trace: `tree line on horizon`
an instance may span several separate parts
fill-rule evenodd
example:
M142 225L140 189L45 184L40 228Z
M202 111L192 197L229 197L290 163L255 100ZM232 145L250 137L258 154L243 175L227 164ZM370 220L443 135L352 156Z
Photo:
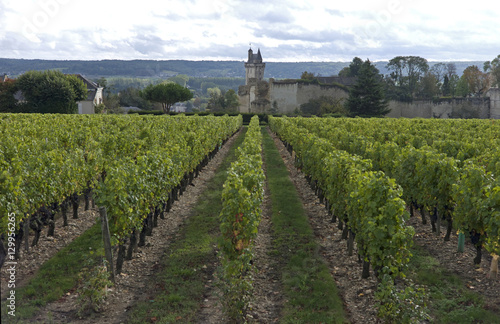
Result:
M346 66L339 71L339 76L358 78L358 82L371 82L370 87L366 83L363 87L373 92L359 93L358 96L372 96L377 93L376 97L381 97L380 102L389 100L410 101L417 99L430 99L475 96L480 98L490 86L499 86L500 74L500 54L491 61L484 62L482 70L476 65L471 65L465 68L461 76L458 76L456 63L436 63L431 65L426 59L416 56L398 56L390 60L386 65L387 74L380 73L376 65L368 60L364 61L357 56ZM154 102L161 103L145 95L145 88L163 84L174 83L190 89L192 96L187 103L188 111L236 112L239 103L236 91L239 85L244 83L244 78L208 78L192 77L185 74L177 74L166 79L156 78L147 79L135 78L101 78L95 81L104 87L104 109L108 112L121 112L120 107L134 106L146 110L155 109ZM61 112L68 113L75 112L75 105L65 104L66 109L47 110L41 109L44 100L54 106L52 98L60 98L61 94L37 98L42 101L33 105L28 99L21 103L15 100L14 94L20 90L27 94L26 99L30 98L30 90L25 84L35 84L25 82L25 75L33 75L34 71L30 71L18 78L23 82L12 80L0 83L0 112ZM301 108L301 112L308 114L322 114L335 113L352 115L355 110L353 101L345 106L338 100L331 98L316 98ZM46 86L57 93L57 89L66 94L65 100L77 101L78 95L73 95L67 88L68 81L58 81ZM314 81L321 73L302 72L301 79ZM58 72L56 79L64 79L64 74L59 71L44 71L53 76ZM179 101L185 101L187 97L179 95ZM43 88L42 84L49 84L40 82L36 89ZM378 116L385 110L379 107ZM350 89L351 94L357 88L355 86ZM366 79L368 71L371 77Z
M191 77L208 78L245 78L245 72L243 65L243 59L239 61L198 61L176 60L95 60L91 61L75 60L50 60L28 59L14 59L0 58L0 76L6 74L10 77L15 78L27 71L34 70L58 70L66 74L81 74L91 79L124 77L129 78L158 78L165 79L178 74L185 74ZM336 75L344 68L349 65L349 62L266 62L265 77L279 79L296 78L304 71L311 71L322 76ZM483 65L481 61L471 61L469 62L454 62L459 76L468 65ZM387 61L371 62L384 74L388 73L386 67ZM428 65L438 64L436 62L432 62Z

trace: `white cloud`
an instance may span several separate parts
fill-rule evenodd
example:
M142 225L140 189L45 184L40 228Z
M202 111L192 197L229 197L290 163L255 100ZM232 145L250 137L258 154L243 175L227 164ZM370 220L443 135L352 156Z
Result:
M481 4L440 2L433 0L330 1L316 0L279 0L271 2L267 0L170 0L159 2L155 0L144 0L136 2L88 0L84 2L64 0L3 0L0 4L0 57L21 58L74 59L221 59L245 60L249 42L261 48L265 61L321 61L350 60L355 56L368 57L372 60L389 59L398 55L418 55L435 60L469 59L474 60L489 60L498 55L500 40L499 8L494 2Z

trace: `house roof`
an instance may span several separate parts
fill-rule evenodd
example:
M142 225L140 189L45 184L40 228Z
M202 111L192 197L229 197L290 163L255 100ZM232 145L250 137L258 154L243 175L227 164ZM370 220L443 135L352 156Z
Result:
M88 79L80 74L75 74L75 76L76 76L84 82L85 85L86 83L87 89L90 89L97 90L99 87L100 86L96 83Z
M75 76L82 80L87 87L88 94L87 95L87 101L92 101L95 99L97 92L98 89L101 88L98 84L88 79L80 74L75 74Z

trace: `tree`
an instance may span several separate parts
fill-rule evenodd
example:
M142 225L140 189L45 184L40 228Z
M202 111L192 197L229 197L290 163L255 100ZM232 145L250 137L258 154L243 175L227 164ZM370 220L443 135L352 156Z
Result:
M318 82L317 76L313 75L315 74L311 72L304 71L302 74L300 79L302 80L306 80L312 82Z
M484 68L483 66L484 72L492 73L490 74L492 75L491 82L491 86L494 87L500 87L500 53L496 58L491 61L488 61L484 63Z
M464 75L462 75L459 79L457 83L456 88L455 94L458 96L465 97L469 95L470 93L470 91L468 83L466 80Z
M460 78L459 76L455 74L454 76L453 74L449 80L450 89L450 93L453 97L456 96L457 88L458 83Z
M236 109L239 105L239 100L234 90L231 89L225 92L221 92L219 88L212 88L207 90L209 91L210 95L207 108L211 110L209 111L216 112L236 112Z
M75 102L83 100L87 97L87 90L86 86L81 79L74 75L66 75L59 71L29 71L19 77L17 83L19 88L22 92L30 112L45 113L76 113L78 108Z
M216 88L217 86L217 84L211 81L207 82L202 82L201 85L202 94L209 94L208 91L208 89L212 88Z
M418 84L429 68L428 64L426 59L416 56L397 56L389 61L386 67L391 71L391 77L395 82L396 86L400 88L402 97L401 100L411 100L416 92Z
M161 103L163 112L167 114L169 113L171 108L175 103L190 100L193 96L192 92L188 89L176 83L162 83L155 85L149 84L140 94L147 100L155 102Z
M224 95L226 105L226 109L230 111L236 111L236 110L239 106L239 100L238 96L234 90L233 89L229 89Z
M422 78L420 83L420 87L419 96L420 97L424 99L431 99L437 96L439 92L439 86L437 78L436 78L435 74L431 73L432 72L427 72Z
M134 87L129 87L121 92L120 90L119 97L119 104L124 107L131 106L137 107L145 110L149 110L153 109L152 104L148 101L142 97L139 89Z
M443 82L441 89L443 96L449 96L451 93L451 89L450 80L447 74L446 76L445 74Z
M178 75L171 77L168 80L176 83L184 87L186 87L187 83L189 80L189 76L188 76L184 74L178 74Z
M209 96L207 107L211 112L221 112L225 110L225 100L224 96L219 88L215 87L216 88L211 88L207 89L207 94L208 92Z
M309 100L308 102L301 105L300 109L303 114L312 115L319 115L317 116L328 114L346 114L345 109L342 104L342 99L335 98L328 96L321 96L318 98L314 98Z
M447 75L449 79L451 79L453 75L457 75L456 70L456 64L454 63L447 63L446 66L446 75Z
M17 101L14 96L18 89L16 84L16 80L8 79L4 82L0 82L0 112L15 112L17 107Z
M363 63L363 62L359 57L355 57L352 61L349 66L344 68L339 72L339 76L346 77L353 77L358 76L361 67Z
M111 114L119 114L124 113L124 109L121 107L120 103L120 99L118 94L114 94L109 92L107 92L103 99L103 103L105 107L105 109L103 112Z
M447 63L445 67L445 76L448 80L448 83L445 87L445 81L443 81L442 91L445 96L451 95L453 98L456 94L457 85L460 79L456 72L456 64L454 63Z
M474 65L467 67L464 71L462 76L467 83L469 91L469 93L480 96L486 91L488 90L489 86L489 77L487 73L481 72L477 66Z
M446 74L446 64L442 63L436 63L430 68L430 72L434 75L437 80L438 83L444 82L442 80Z
M380 117L390 112L380 77L378 69L367 59L360 68L357 81L350 91L346 106L352 116L375 117L375 116Z

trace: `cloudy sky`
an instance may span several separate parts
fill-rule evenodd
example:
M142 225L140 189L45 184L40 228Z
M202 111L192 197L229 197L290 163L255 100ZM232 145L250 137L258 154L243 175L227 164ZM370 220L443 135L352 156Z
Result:
M250 42L254 49L260 48L265 61L350 61L356 56L374 61L387 60L399 55L417 55L432 61L466 60L481 61L491 60L500 54L500 7L496 1L380 0L247 0L142 0L138 1L92 0L81 1L67 0L0 0L0 58L97 60L104 59L140 59L245 60Z

